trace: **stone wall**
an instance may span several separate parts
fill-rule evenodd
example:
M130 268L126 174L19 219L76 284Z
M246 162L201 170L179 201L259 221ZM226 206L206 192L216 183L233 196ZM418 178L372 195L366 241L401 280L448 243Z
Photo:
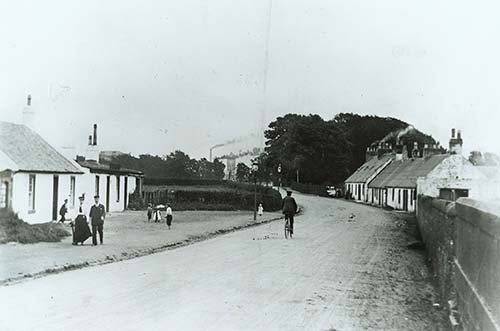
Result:
M500 205L488 204L465 198L459 199L456 203L420 195L418 199L417 219L420 231L425 244L429 260L434 271L443 303L450 311L450 316L454 316L450 308L456 308L460 317L460 328L464 330L500 330Z

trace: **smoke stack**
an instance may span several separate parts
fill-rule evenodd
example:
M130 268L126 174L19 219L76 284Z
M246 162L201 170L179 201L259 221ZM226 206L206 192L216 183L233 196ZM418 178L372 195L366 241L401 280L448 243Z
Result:
M94 124L93 127L93 145L96 146L97 146L97 124Z

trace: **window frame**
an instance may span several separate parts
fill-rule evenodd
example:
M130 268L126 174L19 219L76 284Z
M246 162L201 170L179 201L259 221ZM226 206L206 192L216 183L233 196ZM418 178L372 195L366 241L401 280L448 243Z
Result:
M32 214L36 212L36 174L28 174L28 214Z

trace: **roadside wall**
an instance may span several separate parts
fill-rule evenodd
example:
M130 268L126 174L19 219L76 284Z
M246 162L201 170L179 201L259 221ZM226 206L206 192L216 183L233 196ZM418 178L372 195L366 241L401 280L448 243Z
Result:
M460 327L464 330L500 330L500 205L487 204L466 198L459 199L457 203L419 195L418 200L417 218L420 231L427 250L427 254L438 283L440 295L445 305L450 300L457 303L456 307L461 321Z

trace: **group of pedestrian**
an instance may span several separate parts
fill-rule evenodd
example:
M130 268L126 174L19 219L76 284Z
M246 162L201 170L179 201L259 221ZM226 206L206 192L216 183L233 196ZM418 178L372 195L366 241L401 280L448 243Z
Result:
M161 223L162 221L162 210L165 209L165 216L166 214L165 220L167 226L170 231L172 223L173 217L173 212L170 204L167 204L167 206L160 205L153 208L152 204L150 203L149 202L147 210L147 214L148 222Z
M104 222L106 215L105 207L99 202L99 195L94 195L94 203L90 209L89 216L87 219L87 217L84 205L85 200L85 196L83 195L79 197L79 206L71 224L73 235L73 245L83 244L86 240L92 236L92 242L94 246L98 244L97 240L97 236L99 236L99 241L102 246L103 243L104 235L103 231L104 227ZM59 213L61 217L59 222L63 224L66 220L66 215L68 211L67 206L67 199L65 199L64 203L61 207ZM90 217L90 227L88 219ZM92 231L90 228L91 225Z

